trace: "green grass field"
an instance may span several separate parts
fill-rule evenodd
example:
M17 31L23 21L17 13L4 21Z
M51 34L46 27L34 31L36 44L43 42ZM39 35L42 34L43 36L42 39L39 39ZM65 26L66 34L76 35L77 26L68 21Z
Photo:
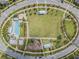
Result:
M71 18L71 20L69 19L64 21L66 22L63 24L65 24L65 28L68 36L70 37L68 38L72 38L74 35L76 31L75 27L76 29L76 25L74 24L74 20L73 22Z
M20 24L20 35L21 37L25 37L26 35L25 36L26 30L27 30L25 26L27 24L21 23Z
M56 11L54 8L53 11L51 12L53 12L51 16L51 14L41 15L34 14L30 16L29 16L28 20L29 24L29 31L30 29L29 33L30 31L30 36L41 37L52 37L56 38L58 33L60 33L61 35L60 25L63 14L63 12L58 10L57 9L57 13ZM56 13L54 13L55 11Z
M32 37L49 37L56 38L56 40L52 40L51 44L55 46L52 47L55 49L60 47L66 44L71 40L69 39L68 39L65 37L64 36L61 29L62 15L63 17L64 12L59 10L53 9L49 9L48 12L48 14L44 15L31 14L28 18L29 26L29 30L31 38ZM75 28L76 24L75 26L74 22L72 18L71 21L68 21L71 19L67 18L66 19L69 19L66 21L65 19L65 23L64 23L66 30L67 34L71 37L74 36L75 33L73 33L77 30ZM45 40L47 41L43 40L43 44L48 43L49 43L49 40ZM58 39L57 39L60 34L61 38L60 40ZM33 11L32 9L31 12ZM67 43L64 43L65 42Z

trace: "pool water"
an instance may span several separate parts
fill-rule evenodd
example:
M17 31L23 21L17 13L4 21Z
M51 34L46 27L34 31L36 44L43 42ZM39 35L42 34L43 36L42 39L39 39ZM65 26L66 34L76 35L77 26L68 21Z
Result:
M9 29L9 33L16 36L17 37L19 37L20 33L20 23L18 18L14 18L14 21L13 19L12 24L10 28Z
M17 21L14 21L14 25L15 23L14 28L15 26L14 32L17 37L20 35L20 24L19 20L15 20Z

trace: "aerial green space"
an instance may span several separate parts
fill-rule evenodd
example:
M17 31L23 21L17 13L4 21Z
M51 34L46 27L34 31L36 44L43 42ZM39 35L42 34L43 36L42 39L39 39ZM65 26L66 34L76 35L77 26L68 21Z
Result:
M43 15L38 15L36 14L30 15L28 19L30 32L30 36L44 37L51 37L56 38L58 33L61 34L60 26L62 25L60 25L62 17L64 12L58 10L52 9L54 10L49 12L49 14ZM50 12L52 12L52 16L50 13ZM57 11L57 12L56 13L56 11ZM54 14L54 12L55 12L55 13Z
M65 27L67 35L71 38L73 37L76 31L75 27L76 28L77 27L73 24L75 23L70 19L66 20L65 20L64 24L65 22Z
M19 11L14 11L16 12L11 14L13 15L7 19L9 21L4 22L3 26L4 25L3 27L2 25L2 32L5 42L9 44L10 40L10 37L18 41L17 44L10 44L10 46L12 46L15 50L17 46L18 50L23 51L21 52L25 51L28 52L26 51L33 52L44 52L57 51L62 50L63 47L63 49L70 44L69 42L71 41L74 36L76 32L76 24L73 18L75 17L72 18L68 12L66 13L67 17L69 15L70 18L66 17L64 20L64 24L62 26L64 12L66 12L62 9L60 9L56 7L51 7L53 8L46 8L48 9L42 8L34 8L26 10L27 9L22 9L18 12ZM18 18L19 22L20 22L20 26L17 26L15 30L19 27L20 27L20 34L18 38L17 38L15 33L13 34L12 32L12 36L8 36L8 32L9 28L13 25L12 24L11 20L14 20L14 17L15 19ZM46 11L47 11L47 14L41 15L37 14L38 11L43 11L41 10ZM50 47L48 47L41 49L42 44L44 46L48 45ZM69 39L66 37L64 32L68 33L67 34L67 36L71 37ZM20 19L19 15L22 15L22 19ZM33 48L37 48L36 50L33 50ZM22 44L21 46L19 42L23 43ZM24 19L27 18L27 20ZM20 41L21 39L22 41L22 42ZM38 48L39 46L41 48ZM17 16L15 17L13 16ZM63 29L64 27L64 31ZM10 32L9 34L11 34ZM28 36L30 37L27 37Z

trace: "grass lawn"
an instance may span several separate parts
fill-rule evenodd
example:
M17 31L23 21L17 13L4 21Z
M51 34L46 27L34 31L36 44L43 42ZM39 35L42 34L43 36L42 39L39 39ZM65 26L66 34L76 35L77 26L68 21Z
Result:
M76 30L76 26L73 21L69 19L70 20L65 20L65 24L64 22L65 26L65 28L68 36L71 38L74 36Z
M66 0L72 3L76 0Z
M61 25L62 17L64 12L59 10L53 9L48 10L49 13L45 15L41 15L33 14L29 16L28 20L29 24L29 28L30 36L35 37L48 37L57 38L57 36L61 35L61 39L52 40L52 42L50 42L53 46L54 49L58 48L68 43L69 41L71 41L64 37L64 36L61 29ZM43 40L43 44L45 44L49 43L49 40ZM66 25L68 26L71 24ZM72 27L70 30L73 29ZM66 42L66 43L63 42L67 41ZM71 20L71 22L72 22L72 21Z
M37 14L30 15L28 19L29 19L28 22L29 22L29 28L30 30L29 31L30 32L30 36L34 36L34 37L53 37L56 38L58 33L61 33L61 30L60 30L60 23L64 12L57 10L57 13L55 9L53 9L53 11L52 11L53 13L52 13L52 15L51 14L46 14L46 15L37 15ZM53 11L55 11L53 12ZM54 13L55 12L55 13Z
M20 23L20 37L25 37L27 35L25 34L27 30L25 26L27 24L23 23Z
M49 44L50 42L50 40L48 39L41 39L43 44Z

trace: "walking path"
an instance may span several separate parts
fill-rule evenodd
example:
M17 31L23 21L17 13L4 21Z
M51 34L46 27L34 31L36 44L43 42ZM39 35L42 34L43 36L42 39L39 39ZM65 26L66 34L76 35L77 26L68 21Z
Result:
M38 1L38 3L45 3L45 1L47 2L47 4L53 4L61 7L66 9L72 12L75 16L79 23L79 9L76 8L69 4L64 2L64 3L61 3L59 0L24 0L23 2L21 2L14 5L14 6L12 6L3 12L1 15L1 17L0 17L0 27L1 27L1 25L6 19L9 16L10 13L12 13L13 11L17 10L25 6L32 4L37 3L37 1ZM73 43L75 43L75 44L70 45L69 47L61 51L56 53L57 53L51 56L43 57L41 58L40 59L56 59L66 55L68 54L74 50L77 49L77 46L76 45L79 45L79 33L76 39ZM20 54L15 51L13 51L7 48L2 41L0 41L0 50L4 51L7 54L11 56L12 56L18 59L36 59L36 57L32 57L32 56L24 56L24 55ZM69 7L66 7L69 6ZM39 58L38 58L39 59Z

